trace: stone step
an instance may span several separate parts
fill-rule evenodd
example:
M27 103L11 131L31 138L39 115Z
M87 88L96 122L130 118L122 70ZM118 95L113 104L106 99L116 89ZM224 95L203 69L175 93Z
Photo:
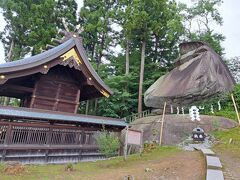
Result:
M207 175L206 180L224 180L223 172L220 170L207 169Z
M207 155L206 158L207 168L212 169L221 169L222 167L222 165L219 158L218 157L210 156Z
M215 154L211 149L203 148L201 150L204 155L205 156L209 155L210 156L214 156Z

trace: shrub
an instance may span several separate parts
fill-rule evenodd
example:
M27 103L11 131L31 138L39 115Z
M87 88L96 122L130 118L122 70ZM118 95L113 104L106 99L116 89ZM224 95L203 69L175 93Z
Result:
M67 165L66 163L65 170L66 171L73 171L73 164L72 163L68 163Z
M118 137L114 136L115 135L111 133L106 131L107 130L102 130L102 131L98 133L96 137L97 145L98 145L101 152L102 153L107 157L111 157L116 155L120 145L120 142Z
M154 142L152 143L144 143L144 148L143 152L146 153L148 153L157 148L158 144Z

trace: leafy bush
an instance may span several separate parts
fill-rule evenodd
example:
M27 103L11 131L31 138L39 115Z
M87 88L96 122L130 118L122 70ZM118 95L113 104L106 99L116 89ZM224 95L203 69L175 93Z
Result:
M73 171L73 164L72 163L68 163L67 165L66 163L65 170L66 171Z
M233 120L237 120L237 116L235 111L227 110L220 110L222 111L218 111L214 113L215 116L219 116L231 119ZM213 114L209 113L207 114L211 115Z
M143 152L145 153L149 153L150 152L158 147L158 144L154 142L152 143L144 143L144 148Z
M231 119L237 121L237 117L233 104L231 97L231 94L222 94L222 95L207 99L202 101L198 103L195 104L198 106L205 106L205 109L200 111L201 114L210 115L220 116ZM234 88L233 93L238 110L240 111L240 84L237 84ZM218 107L217 103L220 99L221 101L221 111L217 110ZM212 114L210 109L211 103L214 107L214 114Z
M96 137L97 145L98 145L101 152L102 153L107 157L111 157L117 154L117 152L120 146L120 142L118 137L111 133L106 131L107 130L102 130L102 131L98 133Z

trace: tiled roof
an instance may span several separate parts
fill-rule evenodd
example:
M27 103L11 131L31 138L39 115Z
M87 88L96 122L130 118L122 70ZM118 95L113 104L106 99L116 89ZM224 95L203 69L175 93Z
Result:
M76 114L59 112L55 111L42 110L36 109L23 108L11 107L1 106L0 109L0 116L9 117L13 117L25 119L44 120L49 120L69 122L75 122L86 123L102 125L118 126L123 127L127 126L127 123L122 119L109 118L96 116L92 116Z

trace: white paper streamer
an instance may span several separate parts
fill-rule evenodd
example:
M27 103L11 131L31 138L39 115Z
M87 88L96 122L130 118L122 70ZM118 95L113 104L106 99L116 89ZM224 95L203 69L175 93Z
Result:
M218 109L220 112L221 108L220 99L218 102Z
M211 104L211 113L214 114L213 104L212 106Z
M171 104L171 114L173 114L173 108Z
M179 107L177 107L177 114L179 114Z
M184 116L184 107L180 108L182 109L182 113Z

